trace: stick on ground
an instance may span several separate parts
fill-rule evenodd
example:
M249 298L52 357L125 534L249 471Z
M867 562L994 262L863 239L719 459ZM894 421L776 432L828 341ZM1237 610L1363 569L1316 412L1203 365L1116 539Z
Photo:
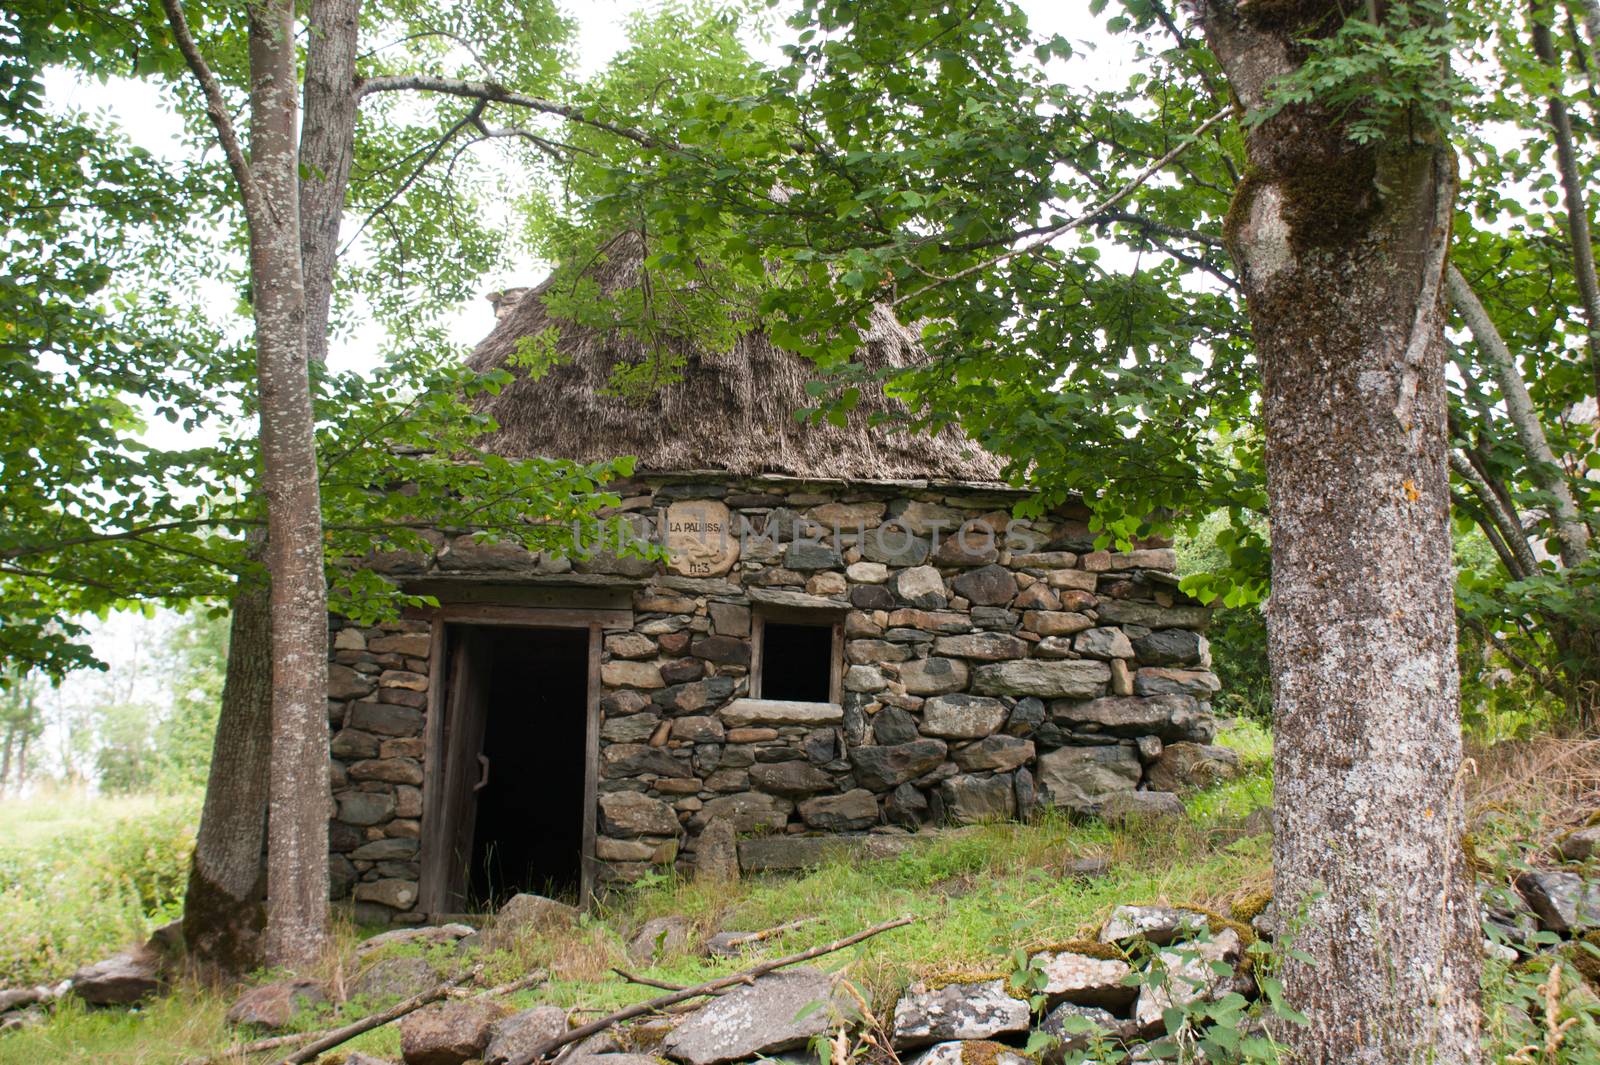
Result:
M887 931L912 923L917 918L907 915L860 931L850 936L791 955L757 965L741 972L700 984L631 1006L547 1040L526 1051L490 1065L530 1065L569 1043L578 1041L623 1021L655 1011L691 998L705 996L734 985L754 983L755 979L772 971L835 952Z

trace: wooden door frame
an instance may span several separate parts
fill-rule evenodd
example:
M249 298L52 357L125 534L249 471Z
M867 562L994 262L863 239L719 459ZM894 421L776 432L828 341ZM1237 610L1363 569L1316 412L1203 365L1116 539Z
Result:
M580 905L589 907L597 885L595 850L599 755L601 668L604 630L632 627L632 610L500 606L487 604L448 604L412 615L430 623L431 641L424 758L423 805L419 861L419 910L430 917L457 910L449 896L449 871L444 866L452 850L443 838L443 797L441 790L446 763L444 718L451 678L446 676L448 634L451 626L503 626L533 629L580 629L588 631L586 686L585 770L582 850L580 856Z

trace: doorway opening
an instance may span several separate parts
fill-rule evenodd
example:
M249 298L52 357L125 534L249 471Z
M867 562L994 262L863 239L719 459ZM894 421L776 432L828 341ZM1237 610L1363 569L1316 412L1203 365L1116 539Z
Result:
M445 713L444 815L439 826L449 842L451 895L464 911L492 910L519 891L578 901L584 868L589 632L586 628L539 628L467 625L451 627L450 678Z

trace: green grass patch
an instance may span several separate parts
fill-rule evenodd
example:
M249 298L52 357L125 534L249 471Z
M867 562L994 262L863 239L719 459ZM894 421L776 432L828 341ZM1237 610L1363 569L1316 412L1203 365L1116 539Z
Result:
M53 980L145 936L154 928L179 916L200 802L200 795L101 797L68 792L0 803L0 986Z

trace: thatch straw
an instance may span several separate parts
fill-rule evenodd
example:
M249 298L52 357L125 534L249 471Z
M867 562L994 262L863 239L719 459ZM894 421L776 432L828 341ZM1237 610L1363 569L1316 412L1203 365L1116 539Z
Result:
M500 322L468 359L473 370L508 368L517 378L497 396L486 397L481 404L501 425L487 449L511 457L541 456L593 462L631 453L644 471L724 470L737 475L772 474L853 480L925 479L978 482L995 482L1002 464L952 428L935 435L868 427L871 412L900 410L899 403L868 389L844 428L796 421L794 411L815 404L803 391L815 368L806 359L775 348L759 330L743 333L728 353L696 350L679 341L673 351L686 358L678 380L664 385L642 404L603 393L615 364L642 362L646 346L635 336L553 320L545 306L550 281L498 307ZM872 316L867 343L856 359L873 369L913 365L926 358L915 337L881 307ZM639 283L643 244L631 233L615 238L588 272L603 294L613 294ZM558 364L536 380L510 363L521 338L539 336L550 326L557 327Z

